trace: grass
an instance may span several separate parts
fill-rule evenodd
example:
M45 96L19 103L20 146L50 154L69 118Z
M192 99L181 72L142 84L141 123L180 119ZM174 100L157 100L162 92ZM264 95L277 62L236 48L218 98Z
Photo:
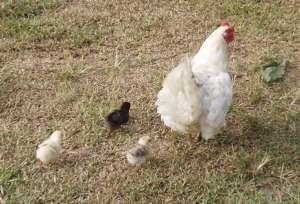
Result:
M45 44L56 49L61 46L71 48L79 48L97 41L100 41L101 31L97 29L97 25L92 25L87 22L78 22L74 16L60 16L59 11L63 10L71 1L66 0L62 1L53 0L47 1L39 0L37 1L29 0L13 1L7 0L3 2L0 12L1 16L0 27L2 31L1 34L1 38L10 38L15 44L4 48L13 49L23 49L25 48L30 49L38 47L38 48L42 47L46 50ZM49 18L49 16L53 16L53 18ZM48 44L44 42L48 40Z
M2 21L1 27L3 28L2 37L5 38L11 38L18 42L17 44L17 48L12 47L15 49L21 49L25 47L30 47L29 43L38 43L42 44L42 42L47 41L53 41L50 44L58 43L64 46L72 48L76 48L91 44L100 38L100 33L96 30L95 26L84 25L80 25L76 22L71 20L66 21L62 18L58 19L51 19L44 17L35 17L33 18L9 18Z
M45 0L6 0L0 3L0 194L0 202L15 203L206 203L300 203L300 187L299 162L300 150L299 61L297 20L299 16L297 1L254 1L250 0L236 1L184 1L174 0L166 2L119 1ZM194 54L202 42L222 18L227 18L235 24L237 39L231 47L230 72L239 76L234 79L234 100L226 121L226 126L214 141L193 144L185 137L170 133L161 123L154 104L164 76L175 66L186 53ZM37 167L34 156L36 145L57 128L65 133L63 144L68 153L56 164L43 169ZM154 158L141 168L134 168L127 164L123 154L143 133L153 136ZM131 122L112 137L108 137L103 116L126 100L132 101ZM269 59L277 59L288 58L291 63L283 80L268 85L263 82L258 67Z
M18 1L12 0L4 0L1 4L0 12L2 18L16 17L17 18L27 17L31 17L40 15L45 12L45 11L55 9L64 6L69 1L64 1L52 0L48 1L44 0L37 1L29 0L22 0Z

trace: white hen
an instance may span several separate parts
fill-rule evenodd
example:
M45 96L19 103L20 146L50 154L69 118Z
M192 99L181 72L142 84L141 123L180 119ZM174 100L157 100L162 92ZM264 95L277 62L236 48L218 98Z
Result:
M220 128L224 125L226 113L231 103L232 97L232 84L228 70L228 61L227 44L234 40L234 28L230 26L228 22L224 21L205 41L196 55L192 59L187 58L178 66L170 72L164 81L162 90L158 93L158 98L156 102L157 107L157 111L161 116L161 118L165 125L169 127L173 130L182 133L186 133L189 129L190 125L197 124L200 129L202 137L206 140L213 138Z
M62 135L61 131L56 131L52 133L48 139L47 139L39 145L37 150L36 151L36 158L41 162L44 164L46 164L58 158L58 157L62 151L61 143Z

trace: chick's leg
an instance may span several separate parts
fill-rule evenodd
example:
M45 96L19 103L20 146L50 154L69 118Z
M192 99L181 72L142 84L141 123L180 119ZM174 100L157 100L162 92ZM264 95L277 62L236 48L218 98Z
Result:
M115 127L110 127L108 134L108 137L111 137L113 134L120 126L113 126Z

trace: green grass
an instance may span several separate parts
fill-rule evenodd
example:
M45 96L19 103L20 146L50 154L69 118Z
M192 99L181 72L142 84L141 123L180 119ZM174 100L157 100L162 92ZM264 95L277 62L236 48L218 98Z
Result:
M70 1L59 1L55 0L47 1L40 0L38 1L32 0L10 1L6 0L0 10L0 27L2 31L0 37L10 39L15 43L7 47L10 49L23 49L25 48L30 49L43 47L42 48L50 49L54 46L56 49L60 47L75 48L83 47L100 40L102 31L97 25L91 24L86 22L76 21L76 16L69 16L65 17L59 16L59 12L63 11Z
M7 200L12 203L21 201L19 197L18 199L15 195L9 193L11 192L15 192L23 188L22 187L22 186L26 186L28 184L25 178L24 177L24 172L22 172L22 168L21 164L11 164L11 165L3 167L1 167L0 171L0 175L1 189L2 191L0 195L2 199L3 196L7 197Z
M295 204L300 202L300 188L299 159L300 153L299 58L297 30L299 15L295 1L256 1L250 0L236 1L155 1L151 2L133 1L87 1L5 0L0 3L0 191L0 203L128 203L288 203ZM162 123L156 112L155 103L157 93L166 74L177 65L183 56L195 53L205 38L216 26L223 17L234 23L237 33L236 40L230 48L230 71L236 75L234 83L234 100L226 121L226 126L214 140L207 142L191 143L187 136L171 133ZM35 159L35 147L56 129L64 131L63 146L67 151L58 162L44 168L38 168ZM154 156L144 166L137 168L128 165L123 153L143 134L151 134ZM108 112L117 107L125 100L132 103L131 119L129 124L109 137L104 117ZM283 79L270 85L262 81L259 67L271 59L288 58L291 63Z
M1 21L2 34L1 38L9 38L15 40L18 44L17 48L29 47L33 43L37 43L42 44L48 41L53 41L52 45L53 44L59 44L53 46L57 47L61 47L59 45L63 47L78 48L88 45L100 39L101 35L99 30L97 30L96 26L86 25L81 25L71 19L66 20L62 18L51 19L44 17L35 17L33 18L8 18Z
M49 10L57 9L57 8L65 6L70 1L66 0L36 0L5 0L1 2L0 13L0 17L5 18L13 17L16 18L24 18L22 17L28 18L41 15L42 14L46 11Z

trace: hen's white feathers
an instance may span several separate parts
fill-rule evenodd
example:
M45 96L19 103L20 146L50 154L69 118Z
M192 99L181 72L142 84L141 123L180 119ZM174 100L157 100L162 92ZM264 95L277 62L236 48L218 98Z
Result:
M62 152L61 141L62 135L61 131L56 131L52 133L49 138L44 141L39 145L37 150L36 151L36 158L42 162L42 163L46 164L58 158L59 154Z
M213 74L209 73L203 74L203 76L207 76L207 80L199 90L201 98L202 108L200 119L199 117L200 122L202 137L207 140L213 137L224 124L225 120L225 116L231 103L232 95L232 86L230 77L228 73L222 72Z
M173 130L184 133L186 132L187 126L191 124L199 118L200 111L199 106L201 105L199 99L198 93L198 89L196 83L193 83L193 76L191 66L191 61L187 56L178 66L169 73L164 81L162 90L158 94L158 98L156 104L158 108L157 110L165 124Z
M188 129L189 125L196 122L199 124L203 138L208 139L212 138L224 124L227 110L231 103L232 93L232 85L230 77L227 71L228 62L227 45L222 35L227 28L223 26L219 26L205 41L196 55L192 59L186 58L174 69L169 73L164 81L162 89L158 94L158 98L156 103L157 107L157 111L161 116L161 118L165 125L178 132L185 133Z

